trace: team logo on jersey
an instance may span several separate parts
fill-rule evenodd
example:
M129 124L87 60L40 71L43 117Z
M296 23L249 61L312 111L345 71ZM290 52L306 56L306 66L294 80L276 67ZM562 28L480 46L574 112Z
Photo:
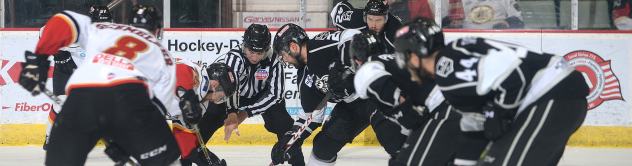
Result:
M110 80L114 78L115 76L115 74L114 73L110 73L107 75L107 79Z
M325 76L321 77L316 76L315 85L317 89L324 93L327 93L329 89L328 88L328 75L323 75Z
M311 88L313 83L313 75L307 75L307 78L305 79L305 83L307 86Z
M484 24L493 20L494 18L494 8L488 5L480 5L472 8L468 14L468 18L472 23L479 24Z
M454 63L452 59L445 57L441 57L437 63L436 68L436 75L446 78L449 75L454 71Z
M263 69L258 71L255 74L255 78L259 80L263 80L267 78L269 74L268 75L268 71L267 71Z
M564 55L565 59L578 71L582 74L587 84L590 89L590 93L587 97L588 105L588 110L595 108L605 101L619 99L623 100L621 93L620 84L617 78L611 69L610 60L605 61L598 55L588 51L575 51Z

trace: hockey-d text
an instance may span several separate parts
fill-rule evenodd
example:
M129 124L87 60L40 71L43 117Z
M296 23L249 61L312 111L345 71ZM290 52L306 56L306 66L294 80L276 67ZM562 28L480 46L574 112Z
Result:
M172 40L170 38L167 42L167 45L168 51L184 52L189 51L216 51L215 54L220 54L222 49L224 49L224 48L228 50L241 43L239 40L231 39L229 43L219 42L204 42L200 40L197 40L197 42L180 42L179 43L177 39Z

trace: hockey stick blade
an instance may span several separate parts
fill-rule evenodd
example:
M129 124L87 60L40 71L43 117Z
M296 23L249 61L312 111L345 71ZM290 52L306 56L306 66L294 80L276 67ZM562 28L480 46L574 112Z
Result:
M332 97L334 92L332 91L328 91L325 96L320 102L310 116L301 127L300 127L298 131L294 133L292 137L285 146L285 148L286 148L284 153L288 153L287 152L289 149L296 141L309 125L312 122L313 118L325 113L327 111L325 111L328 100ZM348 71L344 73L343 74L342 78L345 79L349 76L349 72ZM269 166L274 166L274 162L270 162ZM291 157L293 154L289 156Z

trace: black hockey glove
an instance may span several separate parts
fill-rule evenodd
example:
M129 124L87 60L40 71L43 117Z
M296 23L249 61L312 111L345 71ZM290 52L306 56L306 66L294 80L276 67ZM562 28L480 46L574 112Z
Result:
M211 151L207 149L208 154L211 161L208 161L203 151L202 152L202 147L198 146L198 147L191 150L190 156L188 159L189 161L198 165L199 166L225 166L227 165L225 160L220 158L212 152Z
M344 64L343 66L340 62L333 62L330 66L330 68L328 74L328 81L329 91L331 91L334 93L332 99L333 100L338 102L347 97L348 97L348 92L347 94L346 89L350 84L347 80L342 77L345 72Z
M183 117L184 121L185 121L190 124L196 124L201 120L202 116L202 109L200 106L200 102L196 93L191 89L187 90L186 90L182 96L180 96L179 106L182 112ZM179 86L178 91L183 91L180 89L185 89L180 87Z
M499 138L510 129L512 123L514 119L514 110L507 110L495 108L491 102L489 102L483 106L483 113L486 119L484 123L484 131L486 139L495 140Z
M61 51L57 54L53 55L54 56L55 66L54 64L54 69L63 73L70 74L72 74L77 67L77 66L71 56L71 53L67 51Z
M294 134L301 127L299 126L294 126L292 131L289 131L285 133L285 135L281 138L279 140L273 147L271 153L271 158L274 165L282 164L289 160L292 156L301 151L301 147L303 143L304 139L304 138L300 137L287 149L287 153L285 147L287 144L292 138Z
M128 154L115 143L113 142L107 141L110 143L109 144L104 151L105 154L115 162L115 166L124 166L129 160L130 155Z
M50 62L51 61L47 61L48 55L38 54L34 54L30 51L26 51L25 56L26 62L22 64L23 70L22 68L21 74L19 78L19 84L24 87L27 91L31 92L33 96L35 96L45 89L45 86L47 79Z
M395 118L400 124L406 128L411 129L415 129L420 126L428 119L431 117L426 107L420 105L416 105L410 100L406 100L406 101L390 110L384 110L383 114L390 117Z

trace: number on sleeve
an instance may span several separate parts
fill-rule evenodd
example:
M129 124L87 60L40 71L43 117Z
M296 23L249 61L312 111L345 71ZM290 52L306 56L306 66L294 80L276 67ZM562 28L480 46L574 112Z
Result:
M146 43L134 37L130 36L123 36L116 41L115 45L105 50L104 53L120 56L133 60L137 55L137 53L141 53L146 51L149 47Z

